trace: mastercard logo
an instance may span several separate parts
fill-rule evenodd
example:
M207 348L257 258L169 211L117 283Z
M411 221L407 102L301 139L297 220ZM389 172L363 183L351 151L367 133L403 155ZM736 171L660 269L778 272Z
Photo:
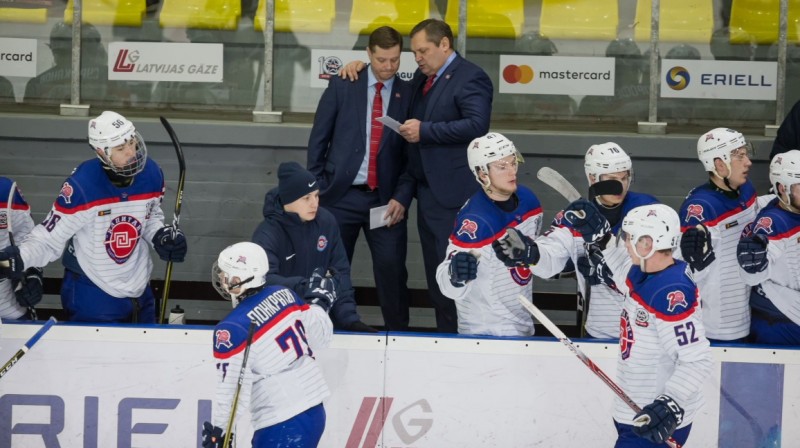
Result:
M510 84L520 83L521 84L527 84L533 79L534 73L533 69L527 65L508 65L503 70L503 77L506 82Z
M667 72L666 81L668 85L671 89L679 91L685 89L689 84L690 80L690 76L688 72L685 68L678 66L672 68Z

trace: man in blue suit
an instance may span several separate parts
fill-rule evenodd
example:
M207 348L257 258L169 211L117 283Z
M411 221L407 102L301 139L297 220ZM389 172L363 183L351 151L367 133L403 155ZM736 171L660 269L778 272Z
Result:
M457 333L456 307L453 301L441 294L435 276L437 267L446 257L449 234L454 233L455 218L460 208L478 188L467 161L467 146L474 139L488 133L490 120L493 89L491 81L483 69L463 58L454 51L452 31L445 21L429 18L416 25L410 33L411 48L418 66L412 81L413 97L410 117L398 130L408 142L409 167L404 177L416 186L418 214L418 226L429 293L436 312L437 327L440 332Z
M402 123L407 119L412 95L411 86L395 75L399 67L402 42L402 36L391 27L382 26L371 33L367 50L370 63L366 75L352 83L336 77L331 79L319 102L308 145L307 168L320 181L320 204L331 212L337 220L347 256L351 264L358 234L363 228L371 253L376 287L386 328L395 331L407 331L409 322L409 298L406 282L407 222L405 215L414 194L412 180L400 178L407 165L404 138L373 119L377 116L387 115ZM388 222L386 226L370 229L370 209L388 204L384 217Z

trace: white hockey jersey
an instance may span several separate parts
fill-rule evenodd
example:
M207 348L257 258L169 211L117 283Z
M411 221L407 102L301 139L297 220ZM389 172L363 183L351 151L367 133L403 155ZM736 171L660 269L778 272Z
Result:
M706 339L698 290L692 279L688 265L682 261L676 260L675 264L657 273L651 274L643 273L637 264L631 267L624 285L620 289L625 295L624 306L620 320L619 346L620 352L617 369L617 383L628 396L641 407L648 405L660 394L665 394L673 398L684 410L684 417L680 427L684 427L691 423L704 402L702 391L704 381L709 377L713 363L709 341ZM613 418L620 423L631 425L635 413L624 401L616 397Z
M700 186L692 190L684 201L679 212L682 232L701 223L707 227L711 237L711 244L715 254L715 260L704 269L693 274L694 279L699 288L703 303L704 321L708 337L717 340L736 340L749 335L750 325L749 286L740 278L736 252L737 244L743 229L755 219L759 206L756 193L749 179L739 190L739 197L729 198L709 183Z
M500 209L482 190L475 193L459 211L447 250L448 257L437 267L436 279L442 293L455 301L458 315L458 333L463 334L501 336L531 336L534 331L531 315L517 302L517 294L531 299L532 289L532 275L528 268L508 268L497 258L491 245L493 241L504 235L505 227L515 227L524 234L532 237L539 233L542 220L542 211L538 199L529 189L519 185L517 190L518 206L514 211L506 212ZM451 256L460 251L475 252L479 255L476 279L461 287L454 287L450 281L449 269Z
M329 345L333 332L333 326L326 312L319 306L307 304L296 296L290 289L282 287L268 287L245 299L214 328L214 357L216 361L217 379L216 395L212 415L212 424L222 428L226 427L243 360L248 330L251 320L256 323L245 371L244 385L240 396L249 397L237 404L237 419L245 412L248 400L254 429L258 430L284 421L322 402L330 393L319 365L314 358L314 352Z
M164 194L164 183L161 171L154 161L148 159L144 168L128 187L118 188L109 181L99 160L94 159L82 163L64 183L50 213L42 223L34 227L29 238L20 245L21 255L25 266L43 266L59 258L64 250L65 243L72 237L75 257L81 270L92 282L106 293L119 298L140 297L149 282L152 266L149 250L153 236L163 225L164 216L160 205Z
M800 326L800 243L800 214L791 213L780 208L776 197L759 213L755 221L745 230L744 235L755 234L765 235L768 239L767 252L768 265L764 271L753 274L748 273L740 269L740 274L744 282L749 285L760 285L763 295L784 315Z
M4 177L0 177L0 248L4 248L10 245L10 241L8 233L9 222L10 222L15 242L18 245L24 241L35 226L30 214L30 207L24 199L18 186L9 207L8 198L13 181ZM17 319L25 315L26 309L18 304L13 289L11 279L1 279L0 284L0 319Z
M531 267L532 272L538 277L549 278L561 272L568 260L572 259L573 265L577 266L577 259L585 254L585 245L582 237L563 216L563 209L555 217L550 229L536 241L540 248L541 258L538 264ZM606 285L601 284L591 287L589 294L588 311L585 327L590 336L597 338L617 339L619 334L619 317L622 306L622 298L619 293ZM611 228L610 240L602 251L607 264L619 283L623 282L632 262L623 244L618 244L615 240L620 231L622 219ZM653 197L643 193L628 192L620 205L623 218L632 208L659 202ZM578 273L577 278L579 293L585 294L587 284L584 277Z

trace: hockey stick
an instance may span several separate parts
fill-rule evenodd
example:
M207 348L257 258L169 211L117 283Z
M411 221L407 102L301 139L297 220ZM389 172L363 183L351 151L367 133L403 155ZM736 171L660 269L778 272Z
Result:
M517 298L524 308L542 324L551 334L562 342L574 354L622 400L637 414L642 410L626 393L577 347L573 343L545 314L523 296L518 294ZM672 448L681 448L679 444L670 437L665 443Z
M11 185L7 201L6 209L7 230L10 246L16 246L13 235L12 220L12 206L14 194L17 189L17 184L14 180ZM28 306L29 316L32 320L37 320L37 314L33 306ZM26 281L24 273L19 283L24 286Z
M185 175L185 162L180 143L175 132L165 117L161 116L160 120L170 137L177 155L179 166L179 177L176 196L176 200L173 218L173 239L175 238L179 223ZM168 296L172 269L172 262L170 259L167 263L158 323L163 324L167 307Z
M0 379L15 365L19 362L19 361L57 321L55 317L51 317L48 321L46 321L40 329L25 343L21 349L7 361L0 371Z
M228 448L230 444L231 431L235 417L238 401L246 370L246 366L251 345L256 322L251 319L245 347L243 357L241 369L239 375L238 380L231 407L231 412L227 424L223 442L223 448Z
M573 185L557 171L549 167L542 167L537 173L537 178L544 183L561 194L566 199L571 202L580 199L581 195ZM579 329L581 337L585 337L585 321L588 315L588 310L591 297L591 286L587 281L583 291L577 290L576 321L576 325ZM593 201L596 196L608 194L617 195L623 193L622 185L619 181L613 180L597 181L589 187L589 200Z

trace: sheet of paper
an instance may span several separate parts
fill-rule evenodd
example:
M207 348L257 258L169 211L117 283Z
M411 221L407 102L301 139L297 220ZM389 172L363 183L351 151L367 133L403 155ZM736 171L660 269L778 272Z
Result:
M385 125L387 127L391 129L395 132L399 134L398 128L401 124L401 123L388 116L383 116L376 119L378 121Z
M382 227L388 224L389 219L383 219L388 209L388 205L383 206L370 209L370 229Z

